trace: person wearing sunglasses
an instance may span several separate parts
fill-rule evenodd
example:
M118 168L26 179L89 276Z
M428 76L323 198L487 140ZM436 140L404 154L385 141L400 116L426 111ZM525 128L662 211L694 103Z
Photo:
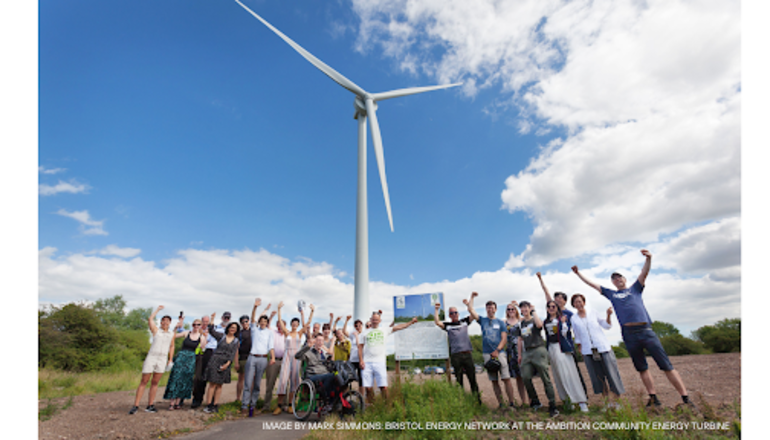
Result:
M201 319L194 319L191 330L176 333L175 338L184 338L181 349L174 358L173 365L166 387L163 398L170 401L169 406L169 410L181 409L182 400L191 398L193 389L193 381L195 370L195 352L198 347L205 346L206 342L206 337L201 332ZM183 326L184 317L180 316L177 329Z
M546 331L546 346L550 362L554 384L562 402L570 401L578 404L582 412L588 412L587 397L585 392L580 385L577 370L572 357L573 346L571 324L566 315L562 314L556 302L552 300L546 303L547 314L544 323Z
M520 316L517 308L519 303L516 300L507 305L506 312L506 320L507 342L506 353L510 376L515 379L518 392L523 405L528 405L528 400L526 394L526 390L519 366L518 357L518 339L520 332Z
M546 301L554 301L557 305L562 315L566 316L567 321L570 323L574 313L566 308L567 300L567 295L563 292L558 291L554 293L552 297L543 279L541 272L537 272L537 276L545 295ZM570 346L564 346L561 348L568 350L572 357L573 362L575 365L580 382L584 392L587 396L587 387L578 364L576 350L575 351L572 343Z
M464 380L463 375L467 376L472 393L476 396L479 403L481 403L479 389L476 379L475 367L472 357L472 347L468 332L468 328L471 322L470 315L459 320L459 313L456 307L449 307L448 311L450 320L446 322L440 322L439 317L440 303L435 303L434 322L438 327L447 332L449 344L451 365L454 369L457 382L462 388Z

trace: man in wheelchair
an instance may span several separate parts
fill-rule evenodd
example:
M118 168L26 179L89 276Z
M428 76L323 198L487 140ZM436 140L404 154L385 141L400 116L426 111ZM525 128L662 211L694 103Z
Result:
M315 383L322 399L332 395L332 393L339 392L335 375L333 372L333 354L324 345L324 334L319 332L313 335L312 343L305 346L296 353L295 358L306 362L305 377Z

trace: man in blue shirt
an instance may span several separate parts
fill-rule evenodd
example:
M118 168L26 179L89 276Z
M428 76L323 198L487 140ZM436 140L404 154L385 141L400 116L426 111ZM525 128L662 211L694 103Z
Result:
M660 407L661 403L657 397L652 377L648 370L648 366L644 353L644 348L648 351L662 371L664 371L668 379L680 394L685 405L695 406L689 401L687 390L679 374L672 365L657 336L652 329L652 321L643 303L642 296L646 278L650 271L652 254L644 248L641 253L647 258L638 279L630 288L626 286L626 277L616 272L611 275L611 280L616 290L606 288L584 277L579 271L577 265L571 268L582 281L599 292L610 300L615 310L622 329L622 336L630 356L650 396L647 406Z
M467 306L471 319L479 322L482 330L482 336L483 342L482 346L483 358L485 363L493 358L497 359L501 364L500 372L492 372L488 371L488 378L492 381L493 389L499 403L501 409L506 407L505 403L502 396L502 391L498 379L501 377L505 385L510 407L514 407L514 396L506 356L500 356L500 352L504 350L507 345L507 337L506 324L502 320L495 318L497 307L495 301L487 301L486 306L487 317L480 317L473 308L473 300L478 296L478 292L472 292L470 300L464 299L463 303Z

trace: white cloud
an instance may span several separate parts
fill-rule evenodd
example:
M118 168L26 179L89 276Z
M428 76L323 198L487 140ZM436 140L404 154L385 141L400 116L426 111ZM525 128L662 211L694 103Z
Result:
M73 179L68 182L66 182L59 180L57 184L53 186L46 184L39 184L39 194L43 196L47 196L65 192L74 194L87 192L90 188L88 185L80 183Z
M39 166L38 171L43 174L48 174L50 175L55 174L66 171L66 169L64 168L58 168L48 169L43 166Z
M124 258L131 258L136 256L140 254L142 250L135 248L121 248L113 244L109 245L98 251L98 254L103 255L112 255Z
M511 2L452 0L354 0L354 9L360 17L358 48L366 51L378 46L400 66L406 61L420 67L402 70L425 74L446 82L463 80L472 85L463 90L470 96L485 88L500 86L503 94L484 110L495 117L508 108L519 110L518 132L544 134L552 127L567 127L567 135L546 145L527 167L506 179L501 198L504 209L526 212L535 226L528 247L506 267L544 265L557 260L591 254L615 243L650 242L693 225L713 222L740 214L741 76L740 3L731 1L636 0L557 1L539 0Z
M90 215L87 210L70 212L64 209L60 209L56 214L75 219L80 223L79 230L85 235L109 235L103 228L104 221L98 221L91 219Z
M184 310L187 316L199 316L227 310L236 315L249 314L255 297L259 297L275 306L280 301L286 301L285 318L297 315L293 305L301 298L317 306L316 321L325 321L330 312L340 315L352 314L354 285L342 281L344 275L330 264L301 258L293 261L265 250L182 250L174 257L161 263L146 261L141 258L119 259L94 255L74 254L57 257L55 248L47 247L39 250L39 302L58 304L71 301L91 301L120 294L126 299L129 308L165 306L170 311ZM671 322L686 334L693 329L727 317L740 316L740 287L737 281L720 282L707 277L682 279L674 275L657 272L654 266L645 291L645 302L653 319ZM389 322L393 315L393 296L417 293L444 292L447 304L458 306L462 315L466 313L461 301L473 291L481 293L475 309L482 313L484 303L490 299L498 302L498 309L512 300L530 300L541 310L544 305L544 297L534 273L528 269L513 271L503 269L493 272L480 272L459 280L404 286L374 281L370 283L371 310L382 309L385 313L385 321ZM544 275L549 288L570 293L582 292L587 297L589 306L605 310L610 303L590 289L571 273L549 272ZM602 282L608 282L608 277L601 278L601 270L590 267L582 269L583 273ZM609 334L613 341L621 340L616 326ZM698 307L692 308L693 301L697 301ZM473 332L478 333L478 328L473 325Z

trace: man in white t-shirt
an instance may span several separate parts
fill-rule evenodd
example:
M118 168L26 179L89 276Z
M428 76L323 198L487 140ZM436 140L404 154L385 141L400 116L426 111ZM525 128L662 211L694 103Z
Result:
M386 342L386 338L394 332L404 329L417 322L417 317L413 318L410 322L382 328L378 327L381 321L380 313L374 312L371 318L371 327L363 332L358 337L358 348L363 385L366 390L367 400L371 403L374 393L372 388L374 379L380 388L382 396L387 398Z

